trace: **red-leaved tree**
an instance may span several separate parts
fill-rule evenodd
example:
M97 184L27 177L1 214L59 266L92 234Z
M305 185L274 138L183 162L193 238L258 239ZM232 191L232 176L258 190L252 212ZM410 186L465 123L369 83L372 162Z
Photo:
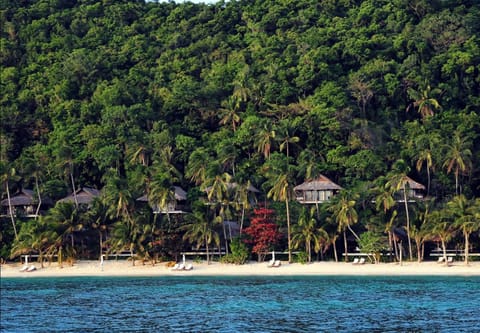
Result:
M244 231L247 236L245 242L253 245L252 253L257 253L259 262L264 261L266 254L274 248L281 238L281 235L278 230L278 226L273 222L274 210L265 208L254 209L254 213L249 227L245 228Z

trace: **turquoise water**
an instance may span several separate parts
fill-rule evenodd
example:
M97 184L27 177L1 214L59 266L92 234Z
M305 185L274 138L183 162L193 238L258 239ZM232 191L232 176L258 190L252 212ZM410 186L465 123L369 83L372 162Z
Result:
M1 279L1 332L480 332L480 277L327 277L136 277L19 278Z

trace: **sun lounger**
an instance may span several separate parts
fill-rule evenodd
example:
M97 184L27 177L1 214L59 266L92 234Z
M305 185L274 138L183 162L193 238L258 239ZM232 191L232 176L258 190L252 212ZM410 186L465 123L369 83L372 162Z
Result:
M178 270L179 266L181 265L177 263L170 269L173 270Z
M437 263L443 263L445 261L445 257L439 257Z
M449 266L453 264L453 257L448 257L446 262Z
M193 269L193 265L191 264L187 264L184 269L185 270L192 270Z
M275 261L276 260L270 260L267 265L267 267L274 267Z
M36 267L33 265L31 265L31 266L27 268L26 272L32 272L36 270Z
M360 257L358 264L361 265L365 264L366 260L363 256L361 259Z
M359 262L359 258L354 258L354 259L352 263L353 264L358 264Z
M276 260L273 264L273 267L280 267L281 265L281 261L280 260Z
M26 270L30 267L27 265L25 265L18 271L23 272L28 271Z

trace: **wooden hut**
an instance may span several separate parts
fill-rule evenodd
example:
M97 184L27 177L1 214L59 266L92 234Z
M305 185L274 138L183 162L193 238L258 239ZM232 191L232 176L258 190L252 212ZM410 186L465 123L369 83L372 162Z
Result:
M185 209L186 207L185 203L187 199L187 194L185 190L178 186L172 186L172 190L174 193L174 200L169 200L165 207L161 207L157 204L151 204L154 214L179 214L186 213ZM144 195L136 200L138 201L143 202L149 202L148 195Z
M334 196L342 188L324 175L320 175L319 177L313 180L309 180L295 187L294 186L295 197L298 202L302 204L316 204L326 202L328 202L332 196Z
M75 203L75 199L79 205L88 205L92 202L94 198L99 197L101 193L99 190L93 188L87 187L83 187L81 188L76 190L75 193L72 193L66 197L58 201L61 202L68 202Z
M426 188L425 186L413 180L409 177L407 175L406 180L406 187L405 185L406 191L407 201L412 202L423 199L425 195L424 195ZM404 202L405 198L404 200L403 190L398 190L394 195L394 199L398 202Z
M13 215L17 217L32 217L34 218L42 214L42 212L49 208L53 205L53 201L49 197L45 196L41 196L41 203L40 208L37 215L37 212L39 201L38 195L32 190L26 189L22 189L10 197L10 205L8 199L2 200L0 204L1 206L2 215L10 215L9 206L11 206Z

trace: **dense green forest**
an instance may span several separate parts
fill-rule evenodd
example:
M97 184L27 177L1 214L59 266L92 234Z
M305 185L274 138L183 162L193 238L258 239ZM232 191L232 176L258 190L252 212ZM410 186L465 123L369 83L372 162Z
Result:
M409 241L398 239L407 256L422 258L425 244L435 240L445 248L464 248L480 252L480 4L476 1L446 0L299 0L295 1L245 0L206 4L105 0L2 0L0 5L1 29L0 123L1 199L6 199L25 187L57 200L84 186L102 189L102 197L91 206L58 204L37 220L4 215L1 220L2 258L13 258L23 253L65 253L65 257L98 257L100 247L134 252L145 258L172 258L190 245L217 247L224 233L221 227L223 220L237 220L248 226L253 213L246 188L251 184L260 190L257 199L276 211L274 220L282 237L272 237L265 250L313 252L332 258L344 250L344 238L354 247L375 252L391 247L394 230L405 229ZM315 212L295 202L292 192L294 186L323 174L345 189ZM191 215L159 216L135 199L147 193L151 204L165 204L172 195L173 184L187 190ZM404 189L406 175L426 186L426 199L415 203L395 204L394 193ZM234 242L233 255L243 250L243 243ZM237 183L233 190L225 184Z

